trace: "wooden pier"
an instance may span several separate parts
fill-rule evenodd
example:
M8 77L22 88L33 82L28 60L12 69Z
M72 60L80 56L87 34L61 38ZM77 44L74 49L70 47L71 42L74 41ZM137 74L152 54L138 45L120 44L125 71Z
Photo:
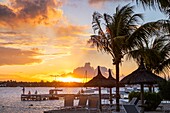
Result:
M21 94L21 100L24 101L30 101L28 100L32 101L36 101L49 100L50 95L48 94Z
M21 101L37 101L52 100L57 100L62 97L69 96L75 96L73 97L78 98L80 96L93 96L91 95L96 96L98 96L98 94L91 94L87 95L81 94L21 94ZM109 94L102 94L102 98L104 99L108 99L109 98Z
M37 101L50 100L57 100L60 98L58 97L63 97L67 95L74 95L72 94L21 94L21 101Z

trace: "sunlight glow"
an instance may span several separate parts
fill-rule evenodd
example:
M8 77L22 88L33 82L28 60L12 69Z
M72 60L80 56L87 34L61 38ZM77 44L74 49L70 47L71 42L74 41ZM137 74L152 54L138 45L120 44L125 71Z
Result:
M58 81L65 82L82 82L82 80L78 78L74 78L71 76L67 76L69 77L62 77L57 79Z

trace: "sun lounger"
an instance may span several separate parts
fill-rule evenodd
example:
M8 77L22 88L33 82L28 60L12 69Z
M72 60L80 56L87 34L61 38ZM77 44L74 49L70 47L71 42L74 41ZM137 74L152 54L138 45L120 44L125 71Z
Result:
M95 113L99 112L100 113L101 112L99 108L99 98L97 97L90 97L88 100L88 112L90 113L91 111L95 111Z
M136 105L137 110L140 112L141 112L142 106L141 102L142 104L141 100L138 100L138 101ZM146 100L144 100L144 105L146 102Z
M127 104L132 105L136 105L137 101L137 98L135 97L131 98L133 99Z
M65 96L64 99L64 106L58 107L57 106L55 110L44 111L44 113L50 113L61 112L66 111L70 109L73 109L74 108L73 104L74 106L74 96Z
M139 112L136 107L135 105L123 105L123 107L125 111L125 113L139 113Z
M80 96L79 99L78 105L76 106L75 107L76 110L81 109L83 109L87 107L87 96Z
M161 110L165 113L170 113L170 103L162 103L157 107L161 108Z
M133 97L131 101L126 103L123 103L123 105L136 105L137 101L137 98L135 97ZM116 105L114 104L110 105L110 107L108 109L108 111L114 111L116 109ZM122 109L122 105L118 106L121 108L119 109Z
M141 103L141 99L140 101L139 99L136 105L137 106L141 105L142 101ZM144 105L146 102L146 100L144 100Z
M74 109L74 96L65 96L64 99L64 106L59 108L61 109L59 110L63 110Z

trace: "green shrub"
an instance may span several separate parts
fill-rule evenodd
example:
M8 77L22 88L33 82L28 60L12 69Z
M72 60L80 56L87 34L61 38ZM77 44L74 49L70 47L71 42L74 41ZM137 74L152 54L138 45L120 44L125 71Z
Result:
M146 92L144 95L144 97L146 101L146 108L145 109L146 111L151 110L156 110L156 109L160 103L161 102L161 98L159 94L157 93Z
M170 95L169 97L170 93L170 79L169 81L165 81L159 84L159 93L162 99L166 100L170 100Z
M144 95L144 100L146 100L145 106L146 104L145 111L150 111L155 110L160 103L161 102L161 98L159 94L157 93L145 92ZM140 92L131 92L129 95L129 99L130 101L133 97L137 97L139 101L140 97Z
M140 92L131 92L128 97L129 99L129 101L131 101L133 97L137 97L138 100L140 100Z

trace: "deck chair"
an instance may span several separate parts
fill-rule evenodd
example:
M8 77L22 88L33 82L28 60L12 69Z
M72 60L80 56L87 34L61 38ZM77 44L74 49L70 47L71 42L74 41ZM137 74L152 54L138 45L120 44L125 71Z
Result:
M162 108L162 109L164 113L170 113L170 103L163 103L161 104Z
M79 99L78 105L74 107L79 108L83 108L87 107L87 96L80 96Z
M63 110L74 109L74 96L65 96L64 99L64 106L59 109Z
M137 110L140 112L141 112L141 106L140 108L141 104L141 100L138 100L137 104L136 105ZM146 100L144 100L144 105L146 102Z
M68 112L68 110L75 110L74 107L75 109L74 104L74 96L72 95L70 96L65 96L64 99L64 106L58 107L57 106L56 110L43 111L45 112L43 113L57 113Z
M139 113L139 112L136 107L135 105L123 105L123 107L125 111L125 113Z
M137 98L135 97L131 98L133 99L127 104L132 105L136 105L137 101Z
M93 111L95 111L95 113L97 112L100 113L101 112L99 108L99 98L97 97L90 97L88 100L88 112L91 113Z
M141 105L141 100L138 100L137 104L135 105L137 106ZM144 105L146 102L146 100L144 100Z

